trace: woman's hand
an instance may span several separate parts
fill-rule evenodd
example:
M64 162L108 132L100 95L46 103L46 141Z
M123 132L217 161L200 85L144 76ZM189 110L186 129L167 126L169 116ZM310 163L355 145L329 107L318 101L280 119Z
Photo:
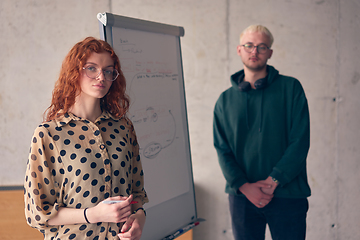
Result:
M132 195L128 197L115 196L117 197L111 197L104 200L110 201L108 200L123 200L123 202L118 203L108 204L101 202L97 205L94 207L88 209L86 213L88 219L90 223L105 222L112 222L114 223L125 222L131 214L131 206L130 204L133 199Z
M146 218L144 211L140 210L134 214L130 215L130 216L122 227L121 229L121 233L117 234L121 240L139 240L142 234L142 231L144 227Z

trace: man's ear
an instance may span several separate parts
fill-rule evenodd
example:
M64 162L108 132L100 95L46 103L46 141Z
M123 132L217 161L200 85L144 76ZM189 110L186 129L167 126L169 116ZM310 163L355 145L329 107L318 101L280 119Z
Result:
M273 53L273 50L271 48L270 51L268 59L270 59Z
M241 55L241 46L239 44L237 47L237 53L240 57Z

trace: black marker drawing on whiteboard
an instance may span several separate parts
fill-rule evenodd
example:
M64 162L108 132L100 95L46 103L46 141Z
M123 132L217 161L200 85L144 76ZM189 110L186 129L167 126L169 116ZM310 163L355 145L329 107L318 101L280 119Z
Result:
M171 145L174 141L176 137L176 122L171 110L167 110L162 106L154 108L155 107L149 107L143 110L137 110L130 118L136 128L141 128L146 129L145 134L137 136L143 156L149 159L155 158L161 151ZM145 146L144 149L141 146Z
M142 49L137 49L131 46L133 44L129 44L129 46L123 46L122 49L123 52L130 52L135 54L136 53L142 53Z
M119 40L120 44L127 44L129 41L126 39L120 38ZM131 44L134 45L136 44Z
M174 142L176 134L176 123L175 125L174 132L173 136L166 140L167 144L163 146L160 143L156 142L152 142L150 143L144 148L143 153L144 157L151 159L156 157L161 151L162 150L169 146ZM175 120L171 112L171 110L169 110L170 115L173 117L175 124Z
M141 48L137 48L136 45L137 44L129 43L130 42L126 39L122 39L120 38L119 40L121 48L122 51L125 52L138 53L142 53L142 49Z
M179 74L174 72L174 68L166 59L146 58L143 56L147 54L140 46L125 38L119 38L119 48L123 54L120 60L124 74L131 77L126 79L131 79L127 86L127 92L132 102L130 107L129 118L133 123L138 136L138 140L142 157L149 159L157 158L158 154L171 145L176 138L176 124L174 115L178 115L177 111L173 112L173 102L169 102L163 103L162 99L168 99L171 95L163 96L163 92L159 89L168 83L169 89L176 89L179 79ZM138 97L142 98L147 95L147 91L151 91L156 97L156 101L147 102L145 106L142 101L138 106ZM139 96L134 94L132 90L133 88L137 90L138 95L140 88L142 92Z
M133 76L127 90L132 100L132 108L130 112L130 119L133 123L138 135L138 140L141 152L143 157L150 159L156 158L160 152L172 144L176 138L176 122L172 110L172 106L167 103L155 103L160 105L149 105L146 107L134 108L137 103L137 96L130 94L134 84L139 84L143 86L147 83L150 88L155 87L154 83L158 83L162 84L166 82L172 84L178 80L178 74L167 71L169 73L150 72L152 73L144 72L139 72ZM159 98L161 99L162 92L159 92ZM146 89L143 94L145 94L150 89ZM157 90L156 86L152 91Z

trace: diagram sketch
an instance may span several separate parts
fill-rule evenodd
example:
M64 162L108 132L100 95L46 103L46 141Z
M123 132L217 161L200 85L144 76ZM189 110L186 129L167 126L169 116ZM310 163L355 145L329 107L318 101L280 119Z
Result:
M130 119L133 123L136 129L142 129L139 131L143 134L137 138L138 140L144 147L139 146L143 156L150 159L155 158L160 151L164 149L173 143L176 136L176 123L174 117L169 109L164 106L160 106L156 107L149 107L145 109L141 110L137 110L134 114L130 116Z

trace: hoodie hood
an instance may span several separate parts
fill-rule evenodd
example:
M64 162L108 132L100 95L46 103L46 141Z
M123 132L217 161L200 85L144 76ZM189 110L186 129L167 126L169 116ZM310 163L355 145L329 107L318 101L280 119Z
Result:
M244 70L242 70L237 72L232 75L231 75L230 79L232 86L233 87L240 91L239 86L240 79L241 81L244 77ZM276 78L279 73L273 66L267 65L267 85L270 85Z
M260 117L259 130L259 132L261 132L263 117L263 104L264 92L264 88L268 87L271 83L275 80L279 73L275 68L269 65L267 65L267 76L265 77L266 81L266 85L260 89L254 89L257 91L261 91L261 98L258 105ZM246 107L244 108L246 119L247 128L249 129L249 105L248 107L249 96L248 92L246 90L244 91L240 89L239 84L243 80L244 76L244 70L240 70L242 71L237 72L231 76L230 80L233 88L240 92L240 91L244 93L243 96L244 100L246 104L245 105ZM249 88L250 90L250 86L249 84Z

